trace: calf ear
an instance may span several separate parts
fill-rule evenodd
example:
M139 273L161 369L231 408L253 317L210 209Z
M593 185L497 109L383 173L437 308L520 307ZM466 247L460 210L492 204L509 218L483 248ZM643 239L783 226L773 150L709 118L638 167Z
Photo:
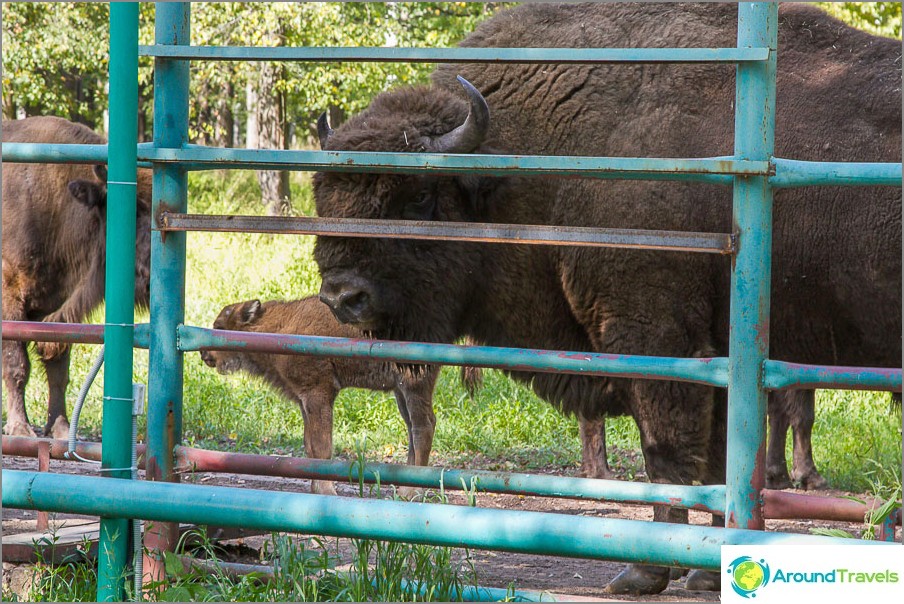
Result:
M71 196L78 201L88 207L102 209L105 205L106 201L106 197L103 185L95 182L84 180L73 180L68 183L68 189Z
M107 166L103 164L98 164L94 166L94 174L102 184L107 182Z
M261 317L263 313L261 302L258 300L252 300L244 304L240 312L240 319L243 324L252 323Z

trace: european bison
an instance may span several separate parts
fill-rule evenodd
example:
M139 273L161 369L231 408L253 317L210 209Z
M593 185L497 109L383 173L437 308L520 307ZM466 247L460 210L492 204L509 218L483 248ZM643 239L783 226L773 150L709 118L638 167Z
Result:
M106 166L52 165L3 163L2 171L2 233L3 319L58 322L81 322L104 298L105 262ZM5 434L36 436L27 419L24 394L31 369L25 342L4 341L2 366L7 393ZM105 139L86 127L56 117L34 117L16 121L3 121L2 142L62 143L67 144L105 144ZM65 439L69 429L65 403L70 355L68 344L36 343L36 351L45 369L49 391L48 414L43 435ZM138 191L135 300L137 304L147 306L149 291L150 222L151 186L149 170L140 170Z
M701 254L629 250L320 237L314 253L323 275L321 296L339 319L384 339L451 342L465 334L490 345L681 357L725 356L728 352L730 258ZM432 85L394 90L376 97L369 107L334 131L320 124L324 149L351 151L486 153L642 157L711 157L732 154L736 70L722 65L483 65L438 67ZM770 356L774 359L837 365L901 366L901 188L809 187L775 192ZM317 213L326 217L565 225L732 233L731 188L710 184L575 179L335 173L317 173L314 182ZM804 160L901 161L901 43L857 31L811 7L787 3L781 7L779 31L776 156ZM512 372L550 402L589 418L627 410L638 423L648 476L654 483L724 482L724 391L689 383ZM735 47L737 39L736 5L631 4L529 5L501 13L480 25L462 46L539 47ZM607 586L615 593L658 593L668 585L669 569L634 564ZM657 509L656 518L682 521L683 513ZM710 574L694 585L718 586ZM459 73L474 86L462 85L455 78Z
M334 401L340 390L351 387L393 392L400 412L408 430L408 464L424 466L428 464L435 428L435 417L432 404L433 391L440 367L428 365L420 372L401 370L393 364L360 359L270 354L235 351L201 351L203 362L224 374L241 371L260 376L300 406L304 422L304 442L306 455L319 459L330 459L333 453L332 436ZM222 310L212 326L216 329L270 333L288 333L335 337L361 338L360 330L340 324L315 296L289 302L252 300L229 305ZM311 487L315 493L336 495L333 482L314 480Z

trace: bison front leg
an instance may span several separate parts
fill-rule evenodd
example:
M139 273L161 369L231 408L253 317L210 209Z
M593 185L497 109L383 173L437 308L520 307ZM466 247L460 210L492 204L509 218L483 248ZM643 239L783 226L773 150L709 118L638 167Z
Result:
M586 478L609 479L617 478L615 474L608 465L605 436L605 417L592 420L579 416L579 431L582 449L582 458L581 475Z
M333 422L333 406L337 392L333 390L321 390L304 393L301 397L300 406L302 411L304 424L304 442L306 455L311 458L328 460L332 458L333 450L332 436ZM324 495L337 495L333 481L312 480L312 493Z
M791 478L806 490L821 489L827 487L827 481L821 476L816 467L812 452L812 431L815 419L815 390L797 390L787 392L789 422L793 431L793 458Z
M641 380L634 380L633 388L632 414L638 424L648 477L654 483L690 484L705 480L709 453L713 403L713 392L711 388L684 383ZM616 594L641 595L661 593L669 584L671 572L669 567L632 563L607 585L607 591ZM654 521L687 524L688 510L663 506L654 506Z
M44 436L59 439L67 439L70 427L66 411L66 392L69 381L70 353L68 349L64 349L60 355L50 360L43 360L49 390L48 411L47 422L44 428Z
M7 340L2 342L2 359L3 379L7 390L6 403L6 422L4 426L4 433L11 436L22 436L32 437L37 436L29 424L25 404L25 390L30 374L30 363L26 348L26 343Z

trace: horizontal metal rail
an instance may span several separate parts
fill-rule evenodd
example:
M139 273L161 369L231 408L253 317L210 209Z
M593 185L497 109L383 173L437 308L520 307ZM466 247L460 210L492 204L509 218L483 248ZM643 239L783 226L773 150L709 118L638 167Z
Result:
M770 185L777 188L832 185L839 186L889 186L901 188L902 184L902 163L829 162L815 162L773 158L775 174L769 178Z
M764 366L764 388L772 390L814 388L891 391L902 392L902 370L897 368L882 368L827 366L811 365L771 360L766 360Z
M365 352L365 356L381 360L506 368L499 360L508 351L516 351L519 357L509 368L513 370L541 371L656 379L684 379L719 387L727 387L726 358L688 359L503 348L492 347L366 340L283 334L251 334L247 332L229 332L182 325L179 329L180 349L184 351L238 349L274 353L349 357ZM892 391L902 392L902 370L893 368L846 367L813 365L767 360L764 373L764 387L771 390L810 388ZM104 325L15 321L3 320L1 337L7 340L102 344ZM150 337L149 323L135 325L134 346L148 349Z
M219 148L191 145L178 149L156 148L145 143L139 146L139 158L158 163L178 163L190 170L232 168L242 168L361 173L400 173L409 174L426 173L449 175L478 174L490 176L555 176L618 179L673 180L715 182L734 175L749 176L770 174L770 163L763 161L737 160L731 157L677 159L606 157L413 153L364 152Z
M606 63L711 63L734 64L743 62L764 61L769 57L769 48L493 48L347 47L266 47L167 45L143 45L138 47L140 55L172 59L230 61L382 62L429 63L484 63L583 64Z
M362 475L358 463L348 461L260 455L215 451L176 445L174 452L176 471L180 473L203 472L219 472L357 483L360 477L363 482L449 490L471 489L472 483L478 492L486 492L639 504L666 504L713 513L723 513L725 493L723 485L692 486L591 479L547 475L439 468L380 463L366 463ZM49 443L51 458L65 459L68 441L19 437L3 437L3 454L36 457L40 443ZM86 460L100 460L101 443L78 442L75 453ZM139 467L144 468L145 445L138 445Z
M727 388L727 358L677 358L543 350L375 340L298 335L258 333L218 330L182 325L178 329L178 349L183 352L205 350L243 350L277 354L298 354L366 358L384 361L489 367L511 370L517 372L545 372L660 380L680 380Z
M313 151L281 151L234 149L217 149L191 145L186 148L190 169L199 170L229 167L255 168L268 167L306 171L417 172L432 170L455 174L471 172L500 176L510 175L513 169L525 169L527 174L541 174L616 178L623 171L643 179L679 179L728 185L732 184L734 175L755 175L770 174L769 183L776 188L811 186L902 186L902 163L842 162L815 162L773 158L771 163L735 160L731 157L701 158L682 160L631 158L600 158L557 156L410 154L366 153L362 154ZM13 163L106 163L108 146L39 143L2 143L2 161ZM174 162L183 149L155 149L149 142L138 145L139 166L148 167L154 162ZM403 158L393 162L392 157ZM604 160L593 163L587 160Z
M14 341L28 341L98 344L104 343L104 324L88 324L16 321L2 320L2 339ZM145 349L149 348L150 334L150 325L146 324L135 324L134 335L134 347Z
M721 511L724 506L724 485L690 486L624 482L514 473L460 470L367 462L364 467L363 482L391 484L450 490L470 489L471 477L478 477L475 483L477 491L633 503L666 503L706 511ZM358 464L334 460L242 454L176 446L174 453L180 471L218 472L306 479L320 479L359 482L359 468ZM880 500L854 501L846 498L796 494L779 490L764 489L761 493L764 503L764 516L768 519L810 519L855 522L862 522L867 513L880 507L884 503ZM68 447L67 441L29 437L6 436L2 440L2 453L7 456L38 457L42 445L47 443L51 459L65 460ZM101 443L78 441L76 445L76 454L84 460L99 461L101 457ZM138 465L143 470L146 445L138 444ZM901 525L901 508L893 514L895 524Z
M720 549L723 544L861 544L860 540L662 523L653 527L649 522L435 504L413 505L403 502L146 481L130 481L127 488L111 488L109 478L8 470L2 473L3 506L15 508L134 518L160 522L182 522L418 543L442 546L460 547L697 568L720 569ZM886 544L873 542L876 548Z
M500 243L509 242L532 245L561 245L623 248L727 254L734 252L733 239L729 234L559 226L471 223L339 218L208 215L186 214L165 212L160 215L157 231L186 231L270 233L354 237L379 237L404 239Z

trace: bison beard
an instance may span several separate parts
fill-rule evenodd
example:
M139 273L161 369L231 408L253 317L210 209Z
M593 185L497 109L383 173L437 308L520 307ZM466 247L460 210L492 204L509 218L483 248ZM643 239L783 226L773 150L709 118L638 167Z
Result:
M104 299L105 271L106 166L19 164L5 163L3 167L2 200L2 229L3 319L80 323ZM69 429L65 405L70 356L68 344L38 343L36 349L47 378L49 395L47 421L43 431L46 437L67 438ZM25 342L3 341L3 380L7 389L5 434L34 436L25 411L25 388L31 373ZM3 142L82 144L106 144L105 139L84 126L54 117L33 117L18 121L4 121ZM140 170L138 176L138 197L136 221L136 254L135 299L137 304L147 306L149 291L151 177L149 170Z
M382 338L447 342L464 335L489 345L680 357L727 355L730 259L707 255L633 250L318 238L315 255L323 276L322 298L341 320L361 325ZM718 65L466 65L439 67L430 86L400 89L378 96L366 110L332 132L324 123L320 131L324 148L331 150L409 152L448 150L456 152L641 157L709 157L729 154L733 146L734 68ZM901 190L822 187L776 191L774 210L771 358L823 364L901 366ZM323 173L315 176L315 199L320 216L563 225L731 233L731 188L704 184L517 178L440 177ZM812 8L786 3L780 12L776 141L776 156L819 161L901 161L900 45L850 28ZM628 411L638 423L648 474L653 482L724 483L725 390L674 382L513 373L546 399L585 418ZM539 5L525 5L483 23L463 46L620 47L628 46L735 47L738 9L731 5ZM668 586L668 569L633 564L608 586L615 593L656 593ZM484 103L455 80L459 72L481 92L493 118L483 120ZM656 510L658 520L687 521L684 512ZM695 586L718 587L712 576L698 573Z

